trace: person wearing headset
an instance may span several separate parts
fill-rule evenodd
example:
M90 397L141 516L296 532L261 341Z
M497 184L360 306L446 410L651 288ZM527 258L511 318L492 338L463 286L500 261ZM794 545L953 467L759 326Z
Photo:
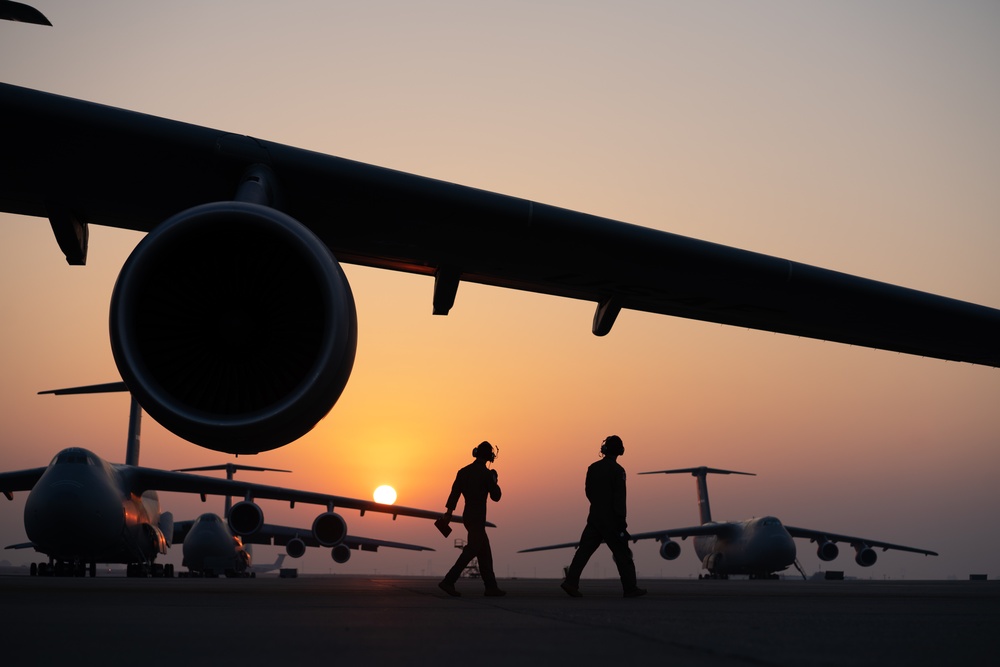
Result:
M628 545L629 537L626 519L626 476L624 468L617 463L617 458L625 453L622 439L616 435L610 435L603 441L600 450L602 458L589 466L586 475L585 491L590 504L589 514L579 544L561 587L571 597L582 597L579 587L580 577L588 561L602 543L606 543L612 552L622 584L624 597L637 597L647 594L646 590L638 587L632 553Z
M459 597L460 593L454 585L473 558L477 558L481 577L485 587L485 595L493 597L503 596L507 593L498 587L493 567L492 551L486 530L487 496L496 503L501 497L497 471L487 467L487 463L493 463L498 451L486 440L473 449L472 454L476 460L458 471L446 504L447 511L441 519L446 522L450 520L460 495L464 497L463 523L468 532L468 540L456 562L439 584L440 588L450 595Z

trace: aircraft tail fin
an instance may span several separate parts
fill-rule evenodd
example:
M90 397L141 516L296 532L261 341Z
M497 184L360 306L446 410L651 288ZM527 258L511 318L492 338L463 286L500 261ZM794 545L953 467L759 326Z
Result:
M755 473L751 473L720 469L702 466L700 467L676 469L643 472L637 473L641 475L650 474L675 474L688 473L697 478L697 488L700 520L702 524L711 523L712 521L708 491L707 486L707 474L734 474L755 476Z
M137 466L139 462L141 423L142 410L134 396L130 396L130 411L125 461L125 465ZM125 392L129 391L123 381L41 391L37 394L70 395L102 393Z

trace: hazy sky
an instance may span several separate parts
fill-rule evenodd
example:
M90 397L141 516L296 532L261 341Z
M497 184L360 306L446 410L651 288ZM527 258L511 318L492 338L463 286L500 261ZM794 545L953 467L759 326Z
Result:
M993 2L373 2L36 2L54 27L0 22L0 80L324 152L1000 307L1000 123L1000 4ZM607 338L591 336L592 304L463 283L449 317L431 316L431 279L346 265L359 311L360 338L354 373L340 402L314 431L291 445L240 462L294 470L290 475L245 474L244 479L367 498L380 483L395 485L402 505L442 509L455 472L483 438L498 444L502 502L489 508L498 575L559 577L572 552L517 554L519 548L578 539L586 517L583 477L606 434L625 439L632 532L696 524L698 518L692 477L636 476L638 471L704 465L754 472L759 476L709 479L716 519L740 519L772 513L790 524L939 550L938 559L887 551L870 570L855 566L849 547L828 567L859 576L931 578L998 572L1000 492L1000 370L625 311ZM141 234L92 227L88 267L67 267L46 220L0 215L0 470L43 466L63 446L82 445L115 462L123 460L128 401L125 396L37 397L40 389L117 380L107 335L108 302L117 273ZM432 545L434 553L360 553L343 567L316 553L298 564L309 571L443 573L458 554L427 522L344 512L353 534ZM226 457L182 441L146 419L141 463L166 468L222 463ZM662 561L653 542L634 546L639 576L688 576L701 570L688 541L677 561ZM23 541L23 494L0 502L0 544ZM161 502L181 520L222 505L164 493ZM267 519L311 525L316 509L264 503ZM614 575L609 551L601 550L586 575ZM799 559L810 573L821 565L811 545L799 543ZM28 560L28 552L3 552L0 559ZM257 559L269 560L280 550L260 548Z

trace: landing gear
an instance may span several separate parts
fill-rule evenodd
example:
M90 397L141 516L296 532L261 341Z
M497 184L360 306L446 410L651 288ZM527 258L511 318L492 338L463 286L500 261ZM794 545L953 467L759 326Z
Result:
M48 562L34 563L30 564L29 572L30 576L82 577L89 575L92 578L96 576L96 562L52 560Z
M126 577L149 578L174 578L174 568L173 564L148 563L131 563L126 566Z

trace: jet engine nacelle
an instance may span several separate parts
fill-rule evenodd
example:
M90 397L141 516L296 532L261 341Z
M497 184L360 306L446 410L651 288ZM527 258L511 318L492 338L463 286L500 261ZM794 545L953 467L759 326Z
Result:
M293 558L300 558L305 554L306 546L303 540L297 537L290 539L286 545L286 554Z
M233 505L230 510L228 518L228 522L232 531L238 535L244 537L250 536L257 532L263 526L264 520L263 512L259 505L250 501L242 501Z
M839 554L839 549L835 543L826 540L818 541L817 550L817 556L822 561L833 561Z
M872 549L866 545L860 545L855 547L856 553L855 562L862 567L869 567L875 564L877 560L877 553Z
M341 267L325 244L309 229L286 214L263 205L233 201L198 205L175 215L151 231L135 248L118 276L111 300L110 333L113 356L126 386L149 415L178 436L206 448L234 454L251 454L280 447L304 435L331 410L346 384L354 362L357 338L357 318L353 295Z
M313 534L320 545L326 547L334 547L338 545L343 541L347 534L347 525L345 520L341 516L334 512L325 512L317 517L314 521L312 528Z
M681 548L680 544L668 539L664 539L660 547L659 552L662 559L669 560L674 560L681 554Z
M346 563L351 557L350 548L345 545L341 544L334 547L331 551L331 556L334 561L339 564Z

